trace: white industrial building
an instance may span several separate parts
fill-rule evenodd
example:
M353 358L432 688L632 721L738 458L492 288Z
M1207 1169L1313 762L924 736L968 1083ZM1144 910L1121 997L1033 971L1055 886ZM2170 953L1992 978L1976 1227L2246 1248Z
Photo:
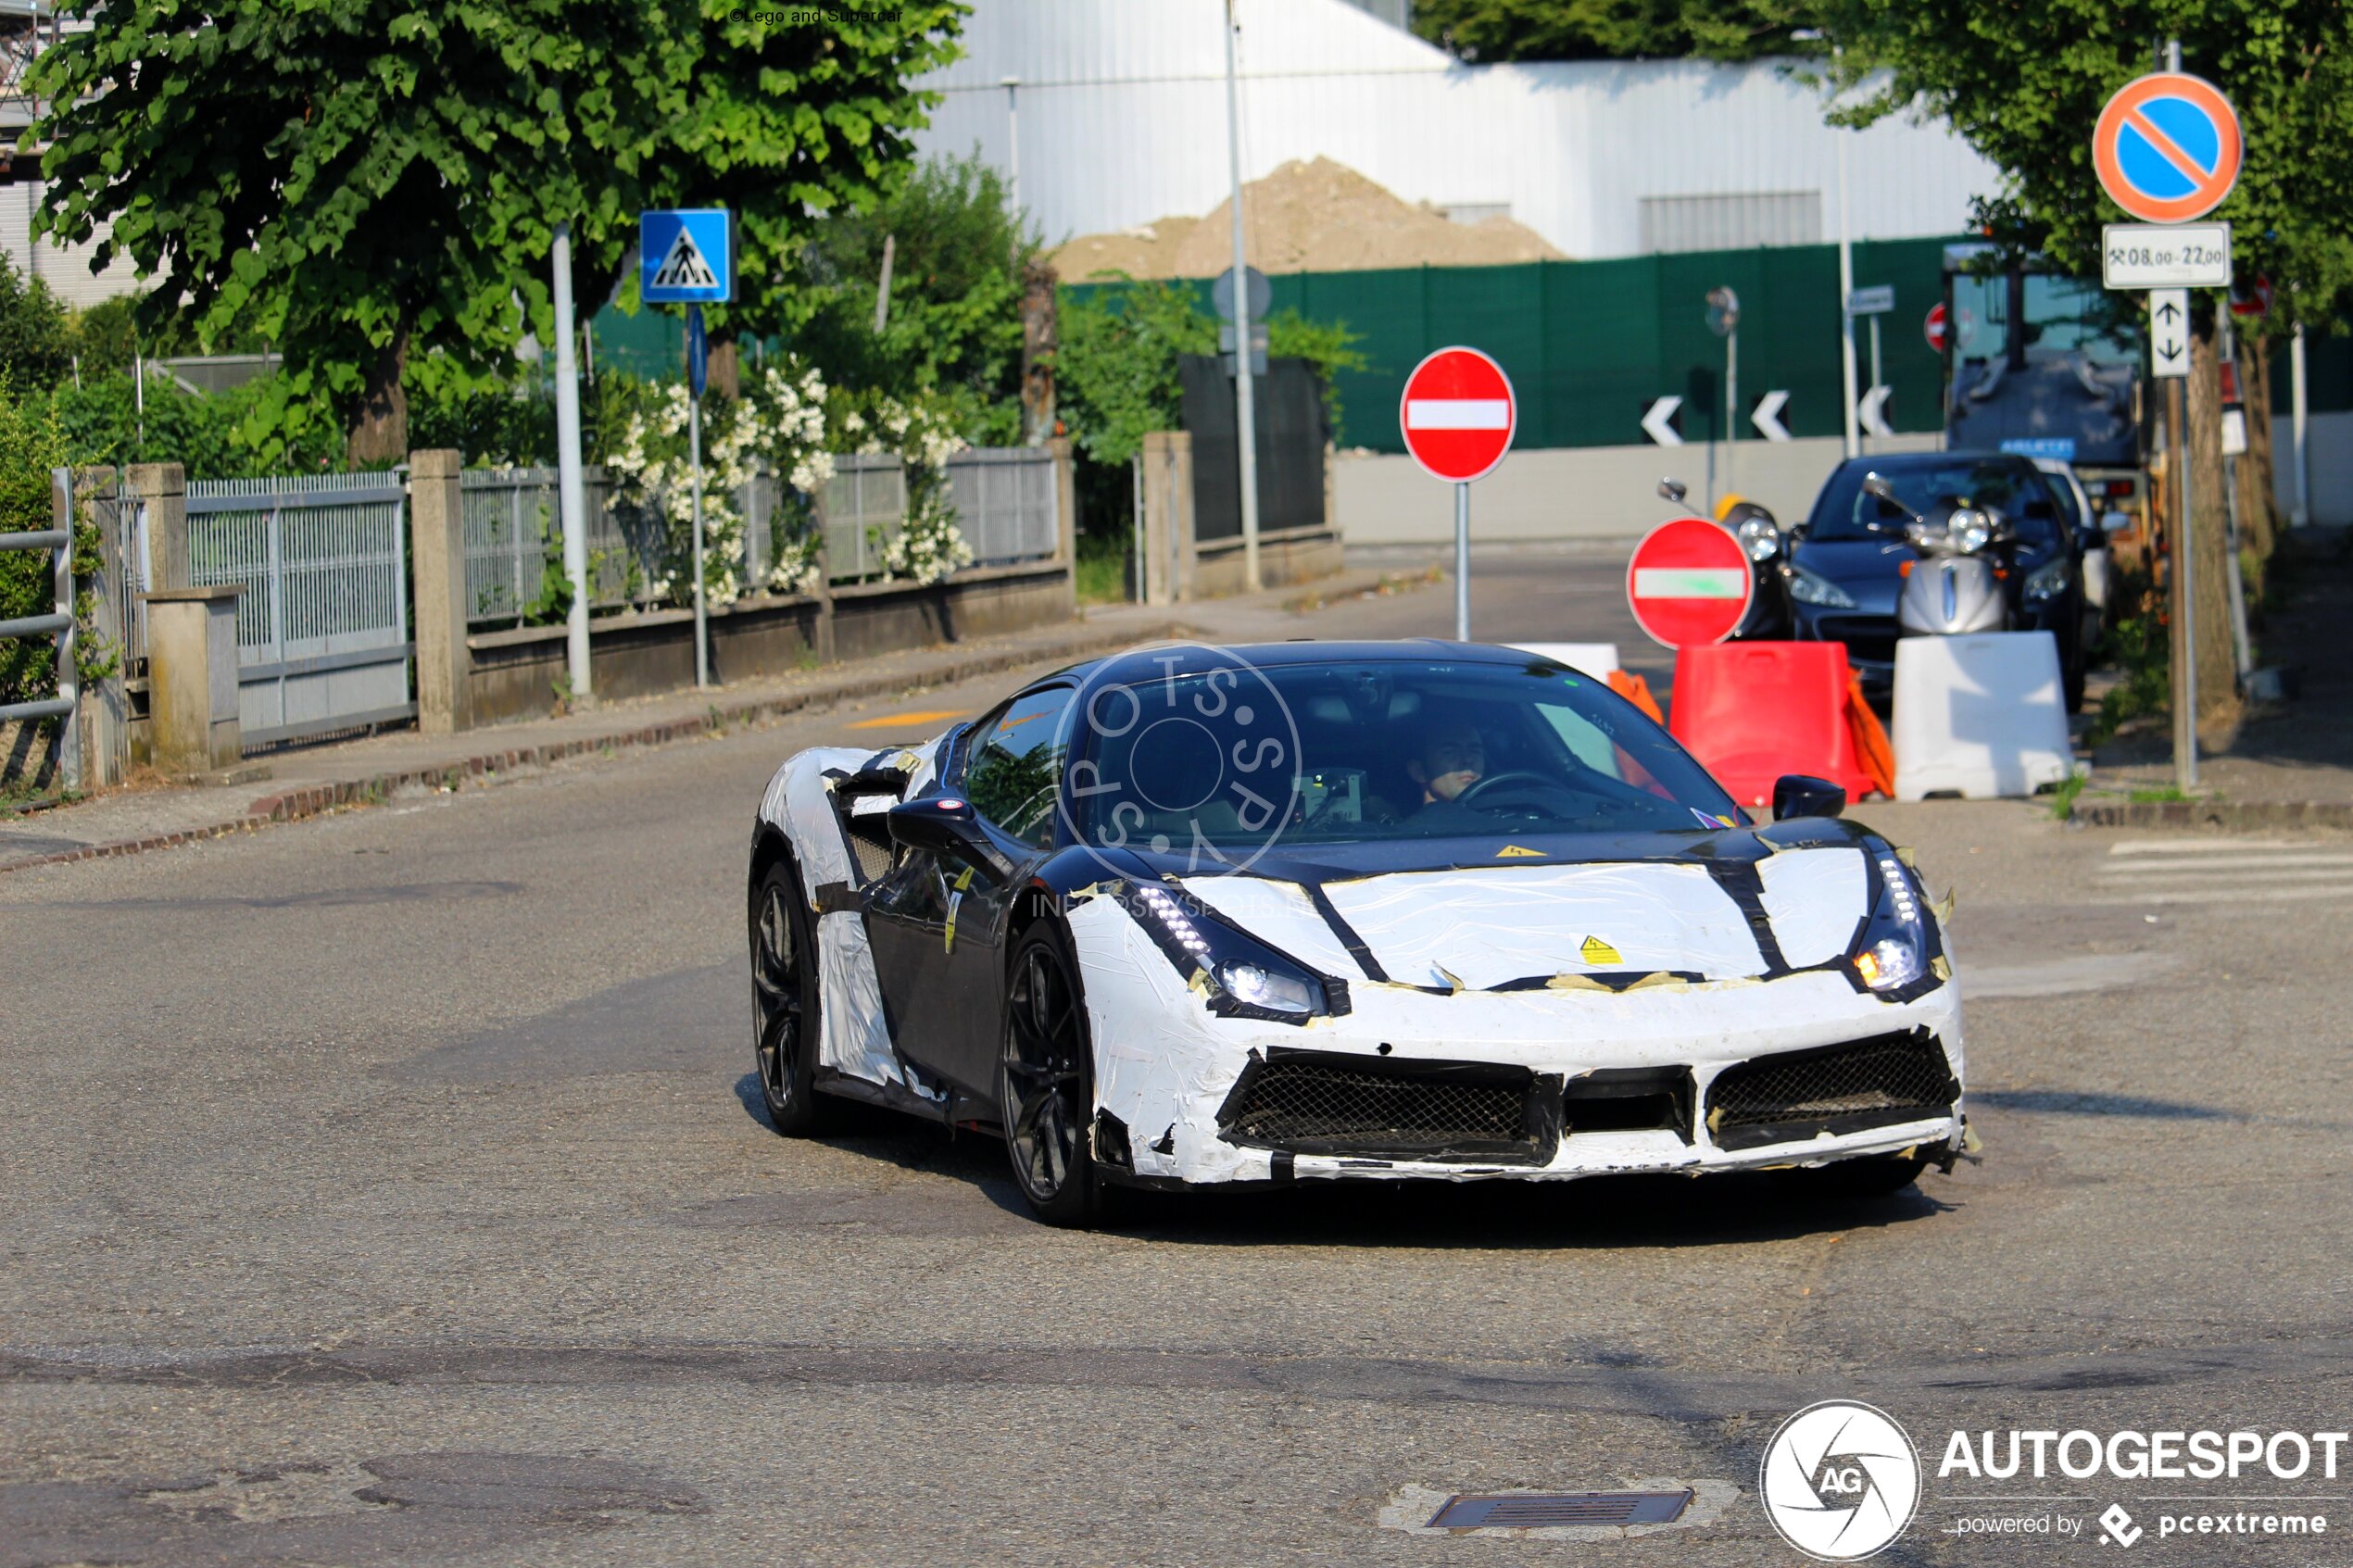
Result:
M1851 232L1858 239L1954 234L1966 225L1970 196L1996 190L1999 173L1942 125L1891 119L1859 133L1825 125L1823 94L1789 62L1725 67L1694 60L1469 66L1345 0L1239 0L1242 175L1255 181L1288 160L1330 157L1403 196L1470 219L1505 212L1576 259L1676 250L1819 243L1837 236L1839 142L1847 142ZM927 151L981 156L1018 177L1019 195L1051 243L1211 210L1228 192L1223 0L974 0L960 60L921 82L943 96L922 143Z

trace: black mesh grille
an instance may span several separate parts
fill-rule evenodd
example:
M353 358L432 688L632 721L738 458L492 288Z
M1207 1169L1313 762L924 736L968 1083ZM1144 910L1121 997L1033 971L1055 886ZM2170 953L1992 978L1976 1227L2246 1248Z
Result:
M884 815L877 813L849 821L847 825L849 841L856 859L861 883L870 883L884 875L891 867L895 850Z
M1299 1152L1431 1160L1452 1158L1527 1161L1550 1160L1558 1118L1530 1113L1536 1077L1525 1069L1466 1063L1403 1062L1317 1053L1282 1053L1252 1066L1219 1113L1221 1133L1229 1142Z
M1739 1148L1809 1138L1824 1132L1838 1134L1917 1119L1950 1108L1960 1091L1940 1042L1924 1029L1824 1048L1765 1057L1737 1065L1718 1075L1708 1088L1706 1125L1719 1147Z

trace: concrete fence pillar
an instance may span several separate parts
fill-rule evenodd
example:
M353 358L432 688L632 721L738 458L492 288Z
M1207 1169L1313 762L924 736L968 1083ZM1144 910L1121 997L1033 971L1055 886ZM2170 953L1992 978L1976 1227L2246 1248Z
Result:
M466 640L470 602L465 575L465 533L461 484L461 455L452 448L411 451L409 478L419 729L423 734L450 734L472 728L471 657Z
M1042 444L1052 456L1054 467L1054 488L1057 527L1055 561L1063 570L1067 600L1066 614L1076 616L1076 549L1078 521L1074 450L1070 438L1055 435Z
M242 755L235 617L239 588L234 584L156 589L145 593L152 746L156 767L168 775L203 774L237 766Z
M92 521L98 533L98 566L85 583L92 600L92 633L96 648L115 657L113 672L82 685L79 716L86 783L99 787L122 784L130 763L130 721L126 691L128 644L125 623L126 531L115 469L105 465L76 469L72 478L72 508ZM70 529L74 521L70 514L56 517L53 526Z
M1143 436L1141 476L1143 489L1145 601L1153 606L1166 606L1192 598L1195 536L1192 437L1188 432L1156 432Z
M177 463L129 465L124 470L126 499L145 515L146 589L178 589L191 585L191 567L183 467ZM131 547L137 548L135 534Z

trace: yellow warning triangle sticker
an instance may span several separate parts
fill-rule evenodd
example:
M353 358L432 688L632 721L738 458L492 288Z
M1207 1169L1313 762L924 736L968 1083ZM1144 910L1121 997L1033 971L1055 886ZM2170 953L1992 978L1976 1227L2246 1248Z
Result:
M1496 858L1543 858L1545 852L1514 845L1507 845L1497 852Z
M1618 951L1609 944L1597 936L1588 935L1580 948L1580 955L1583 960L1590 964L1617 964L1624 961Z

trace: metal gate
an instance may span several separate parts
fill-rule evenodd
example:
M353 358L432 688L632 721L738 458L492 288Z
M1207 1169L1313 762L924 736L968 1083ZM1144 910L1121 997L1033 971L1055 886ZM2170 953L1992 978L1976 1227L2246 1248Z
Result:
M363 473L190 482L186 487L189 581L198 586L233 583L241 587L237 618L241 722L247 747L415 717L408 664L413 649L408 620L405 487L397 474Z

